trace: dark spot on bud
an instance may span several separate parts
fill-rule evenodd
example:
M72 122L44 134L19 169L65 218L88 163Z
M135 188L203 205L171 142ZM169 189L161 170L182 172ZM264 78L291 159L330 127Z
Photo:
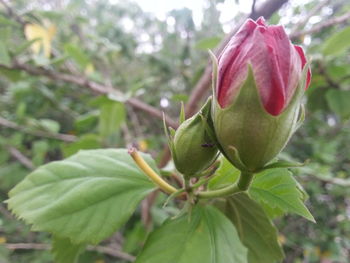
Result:
M210 148L215 146L215 144L211 143L205 143L201 145L202 147L206 148Z

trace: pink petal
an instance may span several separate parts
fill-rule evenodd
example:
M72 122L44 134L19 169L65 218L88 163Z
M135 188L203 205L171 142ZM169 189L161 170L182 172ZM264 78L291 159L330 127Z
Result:
M244 62L245 64L244 55L242 49L246 44L251 45L248 40L257 25L255 21L249 19L231 39L219 57L218 62L219 63L218 74L219 77L216 90L218 101L221 106L224 107L232 100L232 97L240 83L244 81L245 77L246 76L242 76L242 69L244 72Z
M302 64L301 65L302 70L303 70L305 65L307 61L303 50L302 47L295 45L294 46L294 47L298 53L301 59ZM311 71L309 67L308 69L306 83L305 90L309 87L311 80Z
M281 69L278 58L279 55L275 48L275 44L271 39L267 39L269 32L267 31L256 30L253 39L254 45L249 54L249 55L253 68L254 75L258 90L263 104L266 111L272 115L276 116L283 110L285 103L285 86Z
M266 25L264 17L259 17L256 22L258 25L265 26L266 28Z

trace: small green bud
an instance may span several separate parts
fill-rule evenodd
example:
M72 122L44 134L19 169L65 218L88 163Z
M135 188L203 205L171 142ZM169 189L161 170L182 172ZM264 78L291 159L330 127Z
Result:
M187 176L193 176L208 168L213 163L217 156L218 151L216 146L210 135L210 118L211 98L207 102L197 114L183 122L176 131L173 139L170 145L171 150L175 165L178 171Z

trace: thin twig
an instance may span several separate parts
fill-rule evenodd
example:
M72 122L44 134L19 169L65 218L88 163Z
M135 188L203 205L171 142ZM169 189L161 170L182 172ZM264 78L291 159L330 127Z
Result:
M308 12L306 16L299 20L298 23L295 24L292 30L292 32L297 32L300 28L304 28L304 27L308 21L309 21L311 17L315 15L326 5L330 2L330 0L326 0L319 3L313 9Z
M28 169L30 170L34 170L35 168L35 166L29 158L27 157L16 148L12 146L10 146L9 145L8 150L12 157L14 157L16 159L24 166Z
M7 67L4 65L0 65L0 67L10 69L16 69L24 71L31 75L40 76L45 76L53 80L60 80L66 82L75 84L79 86L88 88L98 93L103 94L112 94L118 97L123 94L110 86L112 85L105 85L89 80L84 76L77 76L77 75L61 73L42 68L36 67L31 65L15 62L12 67ZM159 119L163 119L163 113L156 108L143 102L139 100L134 98L130 98L125 102L133 107L148 113L148 114ZM18 22L23 25L26 23L20 16L16 14L8 4L4 0L0 0L0 3L2 3L7 11L8 15L13 18ZM175 128L177 128L178 124L168 116L166 116L166 121L168 126Z
M257 0L253 0L251 8L251 16L255 16L256 1Z
M290 34L290 37L292 40L297 39L302 36L317 33L328 27L329 27L346 22L349 22L350 20L350 12L348 12L344 14L344 15L330 19L325 22L316 24L315 26L308 30L302 31L297 31Z
M87 250L91 251L95 251L101 253L114 257L123 259L131 262L135 261L136 258L133 256L125 252L118 250L117 250L114 248L106 246L89 246L88 245Z
M110 94L116 97L122 97L122 93L119 91L106 85L89 80L84 76L79 76L70 74L62 73L47 69L38 67L32 65L21 63L15 61L11 67L4 65L0 65L0 67L12 70L21 70L26 72L31 75L38 76L44 76L52 80L57 80L66 82L90 89L95 92L101 94ZM139 110L142 110L150 115L159 119L163 119L163 112L154 107L135 98L126 99L126 103ZM166 116L167 125L175 128L179 125L168 116Z
M326 177L318 176L312 173L308 173L308 177L309 176L313 178L317 179L323 182L332 184L340 186L345 188L350 186L350 179L346 179L333 177Z
M0 126L2 126L20 131L34 136L47 138L65 141L68 142L73 142L77 140L77 137L73 135L56 133L58 134L43 131L37 130L36 131L28 129L27 127L21 126L4 118L0 117Z
M101 253L114 257L123 259L129 261L134 261L135 257L127 253L117 250L114 248L106 246L91 246L91 245L87 247L87 250L91 251L95 251ZM40 243L4 243L6 244L2 244L8 249L13 250L48 250L52 249L50 244Z

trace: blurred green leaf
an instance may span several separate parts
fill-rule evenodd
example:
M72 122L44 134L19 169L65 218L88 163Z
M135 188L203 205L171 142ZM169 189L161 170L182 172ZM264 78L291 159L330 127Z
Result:
M0 64L7 66L11 66L11 59L6 46L5 43L0 41Z
M220 43L221 39L220 37L209 37L211 38L206 38L202 39L195 44L195 48L202 50L214 49L219 43Z
M14 82L21 80L22 72L18 70L12 70L4 68L0 68L0 73L3 77L4 76L11 81Z
M147 236L147 231L145 227L143 222L138 222L135 226L126 233L124 235L125 241L124 239L123 246L123 251L127 252L128 253L133 253L137 252L141 248L145 241Z
M74 128L79 132L92 132L97 124L99 116L99 112L97 111L92 111L78 117L74 124Z
M32 160L36 167L44 163L46 154L49 149L49 144L46 142L48 141L40 140L42 141L37 141L33 143L33 158Z
M350 27L346 27L346 28L334 34L327 39L323 46L323 54L326 55L340 55L344 53L350 46Z
M53 237L52 248L52 252L54 256L55 260L55 263L76 263L78 259L80 253L84 250L85 246L86 245L78 244L74 244L67 238L60 238L56 236Z
M19 24L12 20L6 17L1 14L0 15L0 25L7 26L7 25L14 26L19 26Z
M342 90L330 89L326 94L326 98L329 106L332 111L337 114L340 118L345 119L346 119L350 118L350 102L349 104L350 98L350 91L346 90Z
M58 133L60 129L60 125L57 121L50 119L39 119L41 120L36 120L36 123L39 127L44 129L50 132L54 133Z
M0 187L3 191L7 192L9 190L22 180L28 172L21 164L17 163L8 163L8 164L0 166Z
M63 154L65 158L66 158L76 153L80 150L96 149L101 147L100 137L94 134L85 134L78 139L78 141L72 143L67 145L63 145L62 148Z
M36 39L28 40L27 40L22 43L18 46L15 47L14 54L17 55L21 54L23 52L29 48L34 42L39 41L40 41L40 38L34 38Z
M90 60L88 56L81 48L73 44L69 43L68 43L64 45L64 49L68 56L70 56L80 67L83 71L90 63Z
M105 138L119 131L120 126L125 120L126 116L125 107L122 103L114 101L108 101L102 105L100 109L99 128L100 135L104 138Z

